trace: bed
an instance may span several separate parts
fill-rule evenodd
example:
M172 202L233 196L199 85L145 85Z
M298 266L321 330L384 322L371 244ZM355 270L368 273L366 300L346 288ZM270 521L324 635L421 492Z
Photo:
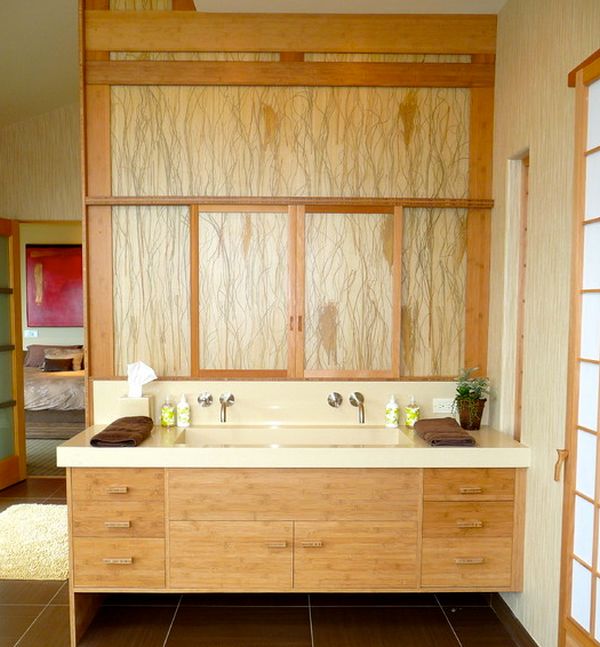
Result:
M25 358L24 373L24 395L27 438L68 438L82 430L85 425L85 393L84 370L80 368L83 352L82 347L33 345L28 347ZM67 366L70 370L56 370ZM74 365L79 370L72 370Z

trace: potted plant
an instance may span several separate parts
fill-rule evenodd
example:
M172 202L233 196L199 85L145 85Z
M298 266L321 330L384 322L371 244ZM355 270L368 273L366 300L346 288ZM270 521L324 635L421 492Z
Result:
M456 392L454 400L454 409L458 411L461 428L468 430L475 430L480 429L482 415L486 401L490 391L489 377L472 377L473 373L479 368L477 367L462 369L456 379L457 381Z

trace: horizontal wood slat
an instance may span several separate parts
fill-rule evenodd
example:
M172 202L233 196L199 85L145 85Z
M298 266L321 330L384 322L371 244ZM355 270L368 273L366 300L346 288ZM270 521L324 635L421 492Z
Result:
M105 196L96 196L86 198L86 205L92 206L166 205L210 205L210 207L238 205L244 206L289 205L305 205L307 211L321 209L328 214L337 208L345 210L353 207L360 208L361 212L365 209L373 209L376 214L382 209L386 212L392 212L395 206L399 206L411 208L444 208L491 209L495 202L490 199L462 199L398 197L394 198L335 198L321 197L317 198L297 197L249 197L179 196L175 197L163 196L117 197Z
M492 87L494 83L494 64L444 63L373 63L351 62L291 62L153 61L119 61L105 62L93 61L86 64L86 80L87 84L118 85L276 86L350 86L375 87Z
M354 52L467 54L472 53L494 53L496 44L496 15L455 15L381 14L377 15L319 14L248 14L163 11L132 12L126 11L89 11L85 12L85 41L87 50L122 51L196 51L246 52L250 51L277 52Z

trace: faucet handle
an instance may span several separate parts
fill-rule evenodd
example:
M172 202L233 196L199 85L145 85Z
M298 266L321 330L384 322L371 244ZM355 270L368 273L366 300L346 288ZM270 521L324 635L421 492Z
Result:
M336 392L331 392L333 393L328 394L327 399L328 404L332 407L335 408L339 408L341 405L343 400L342 395Z
M198 396L197 400L201 407L208 407L212 405L213 401L213 397L211 393L207 392L203 392Z

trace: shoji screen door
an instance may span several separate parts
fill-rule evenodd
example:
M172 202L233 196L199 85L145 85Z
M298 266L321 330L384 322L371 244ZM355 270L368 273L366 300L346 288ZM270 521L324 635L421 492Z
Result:
M570 378L567 439L570 458L566 484L563 543L562 600L560 644L569 647L586 647L600 644L600 424L599 404L600 383L600 51L576 72L575 220L574 229L573 299L570 353Z

